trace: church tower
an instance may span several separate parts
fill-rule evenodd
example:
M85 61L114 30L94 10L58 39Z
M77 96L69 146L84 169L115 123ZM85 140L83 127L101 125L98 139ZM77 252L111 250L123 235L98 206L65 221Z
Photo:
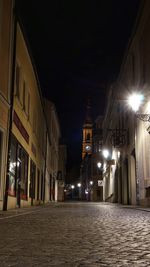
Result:
M83 133L82 150L82 159L84 158L86 154L92 154L92 125L91 110L91 106L90 99L89 97L87 102L86 109L86 113L85 120L83 126Z

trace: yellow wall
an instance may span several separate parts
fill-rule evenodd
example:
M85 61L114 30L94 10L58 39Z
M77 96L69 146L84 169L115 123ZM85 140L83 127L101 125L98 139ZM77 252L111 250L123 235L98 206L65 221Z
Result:
M44 167L44 158L43 158L46 145L46 128L41 101L37 82L32 63L31 62L30 56L28 52L24 38L19 25L17 25L17 32L16 55L16 66L19 65L20 71L20 76L19 97L16 91L16 82L15 82L14 105L13 109L17 114L23 126L27 132L29 136L29 144L25 139L16 125L13 120L12 132L18 141L23 147L25 149L29 156L34 162L36 166L36 179L37 177L37 167L40 171L40 175ZM23 88L24 80L26 85L26 96L30 95L30 99L29 112L25 112L23 104ZM13 197L9 197L9 206L12 207L15 202ZM28 205L27 201L22 201L21 205ZM32 146L34 146L34 150L36 151L36 155L32 150ZM30 175L29 170L28 175L28 184L30 179L29 180ZM28 102L28 97L26 97L26 98ZM36 183L35 183L37 188L37 181ZM29 184L28 186L28 192L29 190ZM30 170L30 165L28 169ZM30 198L28 201L30 202Z

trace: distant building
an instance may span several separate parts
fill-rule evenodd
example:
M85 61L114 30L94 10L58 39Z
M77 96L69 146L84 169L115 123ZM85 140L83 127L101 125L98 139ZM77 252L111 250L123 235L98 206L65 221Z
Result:
M44 107L46 119L47 121L49 140L50 147L48 148L49 150L49 158L46 164L47 168L46 185L46 200L55 201L59 200L58 199L58 179L57 181L58 174L59 168L58 170L59 158L59 143L61 135L59 122L56 110L54 103L46 99L44 99Z

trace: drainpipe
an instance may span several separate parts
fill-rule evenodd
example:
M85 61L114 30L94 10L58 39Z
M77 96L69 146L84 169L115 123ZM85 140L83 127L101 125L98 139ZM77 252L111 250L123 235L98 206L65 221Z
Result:
M10 87L11 91L10 98L10 102L9 119L9 123L8 140L8 147L7 164L7 169L6 180L4 193L3 204L3 210L6 211L7 209L8 197L9 179L9 174L10 156L11 138L12 125L13 119L13 111L14 93L14 86L15 74L15 70L16 52L16 41L17 29L17 25L16 10L15 5L14 3L13 15L14 23L13 40L13 47L12 52L13 50L12 61L12 67L11 80Z

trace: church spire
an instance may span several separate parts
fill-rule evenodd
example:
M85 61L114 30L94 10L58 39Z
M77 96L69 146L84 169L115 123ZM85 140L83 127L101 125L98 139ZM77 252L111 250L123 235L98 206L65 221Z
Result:
M92 125L91 108L91 99L89 96L87 99L86 109L85 120L83 126L83 132L82 149L82 158L83 160L86 154L91 155L92 153Z
M91 97L89 96L88 95L87 100L86 109L85 120L84 124L92 124L91 108Z

